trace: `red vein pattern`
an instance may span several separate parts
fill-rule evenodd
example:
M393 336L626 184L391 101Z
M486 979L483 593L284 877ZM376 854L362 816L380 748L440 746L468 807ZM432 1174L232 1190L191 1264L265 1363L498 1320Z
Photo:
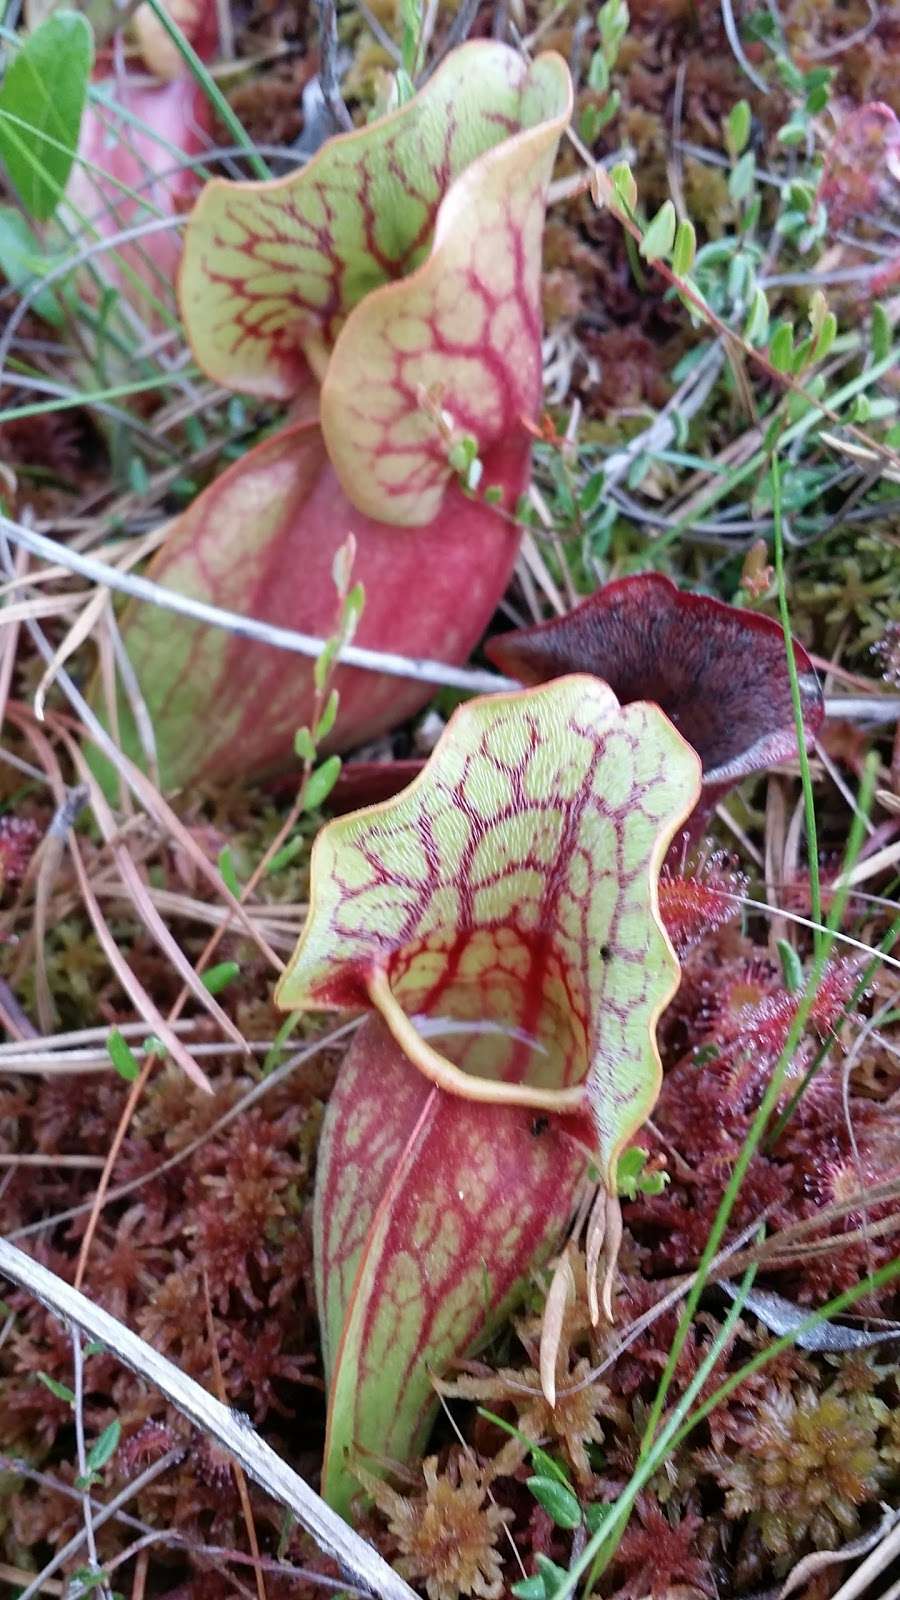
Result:
M333 557L351 531L358 541L353 577L365 586L366 603L355 639L363 645L449 661L463 660L478 640L509 577L519 544L516 529L506 517L527 482L530 446L524 434L497 447L490 459L493 480L504 486L499 509L450 486L434 524L409 536L363 515L343 494L327 459L320 431L314 424L282 429L222 474L171 527L149 575L166 586L278 625L327 636L335 626L337 602L332 576ZM156 730L163 783L171 789L189 780L219 781L277 772L293 761L293 733L314 716L312 670L304 659L172 616L157 607L137 605L125 615L125 640ZM339 749L364 742L413 714L432 692L428 685L353 669L339 669L334 682L342 697L335 741ZM142 748L123 697L119 712L122 741L130 756L140 761Z
M541 248L546 193L566 110L485 154L456 181L441 207L430 256L416 273L367 297L350 315L333 352L322 389L321 415L326 444L339 476L362 509L395 525L423 525L436 514L452 471L447 454L454 438L473 437L481 454L520 431L522 419L535 417L541 396Z
M359 1486L351 1471L354 1451L364 1451L366 1467L378 1471L383 1458L407 1459L423 1446L437 1404L431 1379L457 1357L477 1351L505 1319L531 1274L553 1250L572 1212L586 1168L586 1150L560 1121L548 1125L518 1107L474 1106L434 1088L411 1066L379 1020L366 1021L342 1066L328 1109L320 1143L314 1218L316 1282L329 1391L328 1429L322 1485L327 1500L346 1515Z
M266 183L210 182L194 211L187 231L180 295L187 332L200 365L222 383L254 393L290 398L304 374L310 345L318 352L331 349L350 310L375 289L406 277L427 255L440 203L457 176L494 145L567 110L568 76L560 58L545 54L529 67L512 49L477 40L452 53L419 95L388 117L330 141L308 164L285 178Z
M678 966L659 918L655 886L663 851L697 796L698 759L657 707L640 703L621 709L610 689L593 678L574 677L516 695L486 697L458 709L421 776L398 798L326 825L313 846L310 917L276 995L282 1008L369 1006L372 975L385 973L396 1001L447 1059L477 1077L555 1089L584 1082L606 1182L614 1188L617 1154L651 1109L660 1085L655 1021L677 985Z

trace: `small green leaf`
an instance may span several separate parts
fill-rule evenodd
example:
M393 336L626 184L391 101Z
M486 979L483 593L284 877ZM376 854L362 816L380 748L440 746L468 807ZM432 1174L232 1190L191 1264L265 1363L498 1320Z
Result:
M447 459L452 470L462 476L466 476L472 464L478 457L478 442L471 434L465 434L453 440L448 451Z
M794 351L792 323L782 319L775 325L769 343L769 358L772 365L778 372L786 372L790 370L792 364Z
M87 1343L84 1348L84 1356L87 1358L94 1355L107 1353L108 1347L101 1341L95 1340Z
M595 1534L607 1519L611 1508L607 1503L598 1502L584 1506L583 1513L585 1524L590 1534Z
M589 517L595 512L602 502L605 488L605 475L601 469L591 474L578 497L578 507L582 515Z
M139 1074L139 1065L125 1038L119 1030L113 1029L106 1040L106 1048L115 1069L119 1076L130 1082L136 1080Z
M670 1175L667 1171L657 1169L643 1174L638 1185L640 1193L651 1196L658 1196L663 1193L671 1180Z
M743 253L739 252L733 259L730 265L727 280L728 294L731 300L738 302L743 301L748 297L752 276L752 269L749 261Z
M324 688L331 671L340 646L340 641L337 637L328 640L314 662L314 681L316 690L321 692Z
M304 761L314 761L316 753L316 744L308 727L304 726L296 731L294 738L294 751L298 758Z
M677 218L674 205L671 200L666 200L646 228L639 247L639 252L644 259L654 260L668 255L672 249L675 237Z
M511 1586L511 1594L519 1600L546 1600L546 1589L543 1577L539 1575L534 1576L518 1581Z
M296 1029L302 1017L302 1012L296 1011L289 1014L279 1028L271 1046L263 1061L262 1073L263 1077L268 1076L278 1065L282 1049L287 1040Z
M633 1200L636 1196L641 1175L647 1159L648 1151L638 1146L631 1146L623 1152L619 1159L617 1169L617 1190L620 1195Z
M322 805L331 791L341 771L341 758L333 754L311 773L304 787L303 796L304 810L309 811L317 809Z
M737 204L749 198L754 186L756 171L756 164L755 157L752 151L747 151L737 162L730 173L728 183L729 194L733 202Z
M776 223L776 232L787 238L797 235L806 225L806 213L798 209L789 209L781 214Z
M775 64L776 71L783 85L793 94L805 93L807 88L806 81L803 74L793 61L786 54L779 54Z
M791 362L791 371L798 374L812 358L814 351L814 341L811 335L801 341L794 351Z
M612 67L616 62L622 40L628 28L630 19L628 6L621 0L606 0L597 15L597 24L601 39L602 51L608 66Z
M577 125L579 137L589 147L593 145L601 130L601 123L599 109L594 105L588 102L580 111ZM524 1580L530 1582L533 1580Z
M728 236L720 240L714 241L703 246L697 257L698 264L706 267L724 265L731 262L736 246L736 239L732 236Z
M236 433L243 432L247 426L247 411L245 402L238 396L233 396L229 399L226 409L226 414L229 427Z
M185 419L184 426L185 435L192 450L198 452L202 451L208 443L206 432L199 418L195 415L190 415Z
M356 583L348 592L344 605L342 617L341 637L343 642L349 642L353 637L365 604L365 590L362 583Z
M149 477L146 466L140 456L134 454L129 458L128 469L129 484L134 493L143 496L149 491Z
M735 103L728 115L725 125L725 145L732 160L736 160L745 149L750 134L751 122L751 110L748 102L743 99Z
M94 1442L86 1458L86 1466L89 1473L99 1472L110 1460L118 1447L121 1437L121 1423L117 1420L113 1420L101 1433Z
M868 396L859 393L853 400L850 410L850 421L859 424L865 424L871 419L872 406Z
M271 859L266 870L266 875L271 875L281 870L295 859L303 847L304 839L302 834L297 834L284 845Z
M887 356L890 349L891 337L891 323L885 308L879 301L872 305L871 322L871 352L874 360L879 363Z
M317 744L324 740L330 733L334 727L339 706L339 694L336 689L332 689L325 707L315 729L315 739Z
M696 250L696 232L691 222L685 219L679 222L675 238L672 256L672 265L674 273L681 278L685 278L690 271L693 264Z
M609 70L605 57L601 51L595 51L592 56L587 75L588 87L595 92L604 93L608 90L610 81Z
M545 1593L549 1600L555 1595L568 1575L565 1570L560 1567L542 1552L536 1555L536 1563L545 1585Z
M218 869L225 885L234 898L240 898L241 888L234 864L230 846L225 846L218 855Z
M781 965L784 982L789 993L793 995L801 992L804 986L804 974L802 964L796 950L785 939L778 939L776 943Z
M21 293L29 288L56 264L47 256L41 244L23 216L12 207L0 206L0 269L11 287ZM31 307L37 315L53 326L60 327L64 319L63 309L53 290L42 290L31 300Z
M36 1375L39 1381L58 1399L74 1407L75 1399L74 1392L65 1385L40 1370Z
M202 984L210 994L217 994L221 992L238 976L240 969L238 962L231 960L214 965L200 977Z
M629 215L633 214L637 201L637 185L629 164L623 161L614 165L609 174L611 183L615 193L624 206Z
M824 317L818 335L812 355L813 361L821 361L830 351L837 334L838 328L836 315L829 310Z
M53 13L27 38L9 66L0 89L0 155L26 210L41 222L49 220L59 203L76 153L93 56L93 38L86 17L68 9ZM15 123L14 117L29 125L25 129Z
M779 129L776 137L780 143L789 146L796 146L804 142L807 137L807 127L805 122L793 120Z
M808 213L815 200L815 187L804 179L795 179L788 185L787 196L787 202L790 207Z
M744 337L747 342L759 346L767 340L769 325L769 308L767 298L763 289L757 285L750 307L744 330Z
M746 236L751 235L757 227L761 213L762 199L760 194L756 193L745 207L743 216L739 224L740 232Z
M536 1500L559 1527L570 1530L580 1526L582 1519L580 1504L575 1495L555 1478L546 1476L532 1476L527 1479L527 1485Z

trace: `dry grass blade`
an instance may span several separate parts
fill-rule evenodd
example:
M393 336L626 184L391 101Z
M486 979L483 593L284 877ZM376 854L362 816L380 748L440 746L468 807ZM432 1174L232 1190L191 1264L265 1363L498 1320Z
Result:
M885 1515L879 1527L833 1551L815 1551L798 1562L789 1575L777 1599L785 1600L799 1588L820 1573L833 1566L866 1554L874 1548L897 1522L900 1512L891 1509Z
M237 921L272 967L280 972L285 964L267 944L238 898L231 894L217 869L201 849L196 840L145 774L118 750L91 716L90 737L124 774L132 790L162 832L172 837L220 899L226 902ZM65 735L69 731L61 719L48 719L48 724ZM91 715L75 687L71 685L79 709ZM60 673L61 682L68 675Z
M566 1309L575 1298L576 1287L571 1261L569 1244L559 1258L555 1268L546 1300L541 1330L539 1367L542 1390L549 1405L553 1409L556 1399L556 1370Z
M124 1325L9 1242L0 1239L0 1273L38 1299L56 1316L75 1325L92 1340L99 1340L139 1377L157 1389L193 1424L212 1437L237 1460L250 1477L281 1504L287 1507L327 1554L337 1561L345 1574L367 1594L386 1600L419 1600L409 1585L304 1482L264 1441L246 1419L225 1406Z
M106 591L95 590L57 648L50 663L45 669L34 695L33 705L39 721L43 721L46 697L56 678L60 668L71 655L78 649L97 627L109 598ZM45 607L49 602L41 602Z
M142 921L189 991L233 1043L245 1048L243 1035L203 984L156 909L131 855L124 845L116 842L117 829L114 816L79 749L68 737L64 736L71 757L84 781L96 819L109 846L134 907Z
M258 1600L268 1600L264 1577L260 1564L260 1549L244 1472L237 1462L232 1462L232 1470L240 1501L251 1553L253 1557ZM204 1306L209 1348L217 1397L224 1403L226 1399L226 1392L216 1333L209 1288L208 1276L204 1268L202 1275Z
M198 601L187 595L83 555L6 517L0 517L0 527L13 544L31 551L40 558L58 563L98 584L199 622L297 654L317 659L326 647L326 639L276 626ZM340 663L391 676L477 692L488 692L518 687L517 682L486 671L453 667L437 661L408 657L347 644L339 652Z
M838 1590L832 1600L855 1600L867 1590L871 1584L900 1554L900 1524L895 1524L891 1530ZM887 1596L883 1594L880 1600L887 1600Z
M213 1093L210 1082L177 1035L171 1028L151 999L144 987L133 973L116 945L92 888L77 843L71 839L69 846L84 903L98 939L116 976L138 1012L147 1021L148 1030L156 1034L192 1082L205 1093Z

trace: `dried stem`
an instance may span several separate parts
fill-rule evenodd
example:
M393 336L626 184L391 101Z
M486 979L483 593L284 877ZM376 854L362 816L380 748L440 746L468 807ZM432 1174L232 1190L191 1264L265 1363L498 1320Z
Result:
M327 1554L339 1563L342 1570L363 1592L381 1600L417 1600L415 1593L378 1553L353 1531L258 1434L246 1417L229 1409L119 1321L9 1242L0 1239L0 1273L43 1303L54 1315L75 1325L93 1340L99 1340L128 1367L164 1395L191 1423L216 1439L273 1499L287 1507Z

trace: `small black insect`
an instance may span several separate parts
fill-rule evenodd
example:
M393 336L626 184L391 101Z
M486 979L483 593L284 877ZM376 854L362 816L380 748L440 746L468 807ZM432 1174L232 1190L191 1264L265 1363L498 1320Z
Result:
M611 950L609 944L602 944L599 953L601 958L604 962L608 962L611 955Z
M545 1115L539 1115L532 1119L531 1126L531 1132L534 1137L539 1137L549 1126L549 1117Z

